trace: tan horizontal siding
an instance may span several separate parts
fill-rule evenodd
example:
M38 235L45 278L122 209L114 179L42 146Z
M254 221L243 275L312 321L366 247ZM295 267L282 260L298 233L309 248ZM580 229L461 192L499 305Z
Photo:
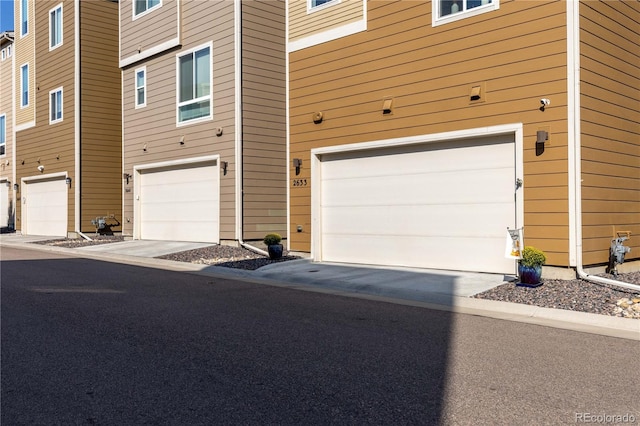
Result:
M307 187L291 187L291 230L300 224L304 227L303 233L291 232L291 248L308 252L310 235L310 150L314 148L513 123L524 123L524 158L525 224L527 244L539 243L539 247L549 253L549 264L566 265L568 261L567 179L566 6L563 2L542 1L534 2L501 1L499 10L436 27L431 27L431 5L425 2L368 2L368 31L290 53L290 107L291 157L302 158L303 164L300 175L290 177L309 179ZM550 139L542 156L535 156L535 133L541 128L550 128ZM469 104L470 87L478 84L484 85L483 102ZM382 116L382 103L385 98L393 98L392 115ZM536 235L538 224L547 216L554 219L544 230L544 238ZM551 98L553 107L541 113L538 100L543 97ZM325 118L321 124L313 124L312 115L320 110Z
M361 20L364 18L363 10L364 0L343 0L339 3L315 12L307 13L307 0L293 0L288 2L289 6L289 41L293 41L316 34L347 24Z
M120 60L126 59L140 52L142 53L163 43L178 37L178 30L180 23L178 20L179 15L178 11L179 5L179 0L162 0L162 6L134 20L132 12L133 1L120 1L120 20L121 42Z
M35 62L36 38L34 26L35 22L35 2L29 0L28 5L28 34L23 37L21 36L20 7L19 3L15 3L14 24L15 34L13 54L15 58L14 80L15 84L15 126L19 126L31 122L35 120L35 101L36 73ZM25 108L21 107L20 67L27 63L29 64L29 106Z

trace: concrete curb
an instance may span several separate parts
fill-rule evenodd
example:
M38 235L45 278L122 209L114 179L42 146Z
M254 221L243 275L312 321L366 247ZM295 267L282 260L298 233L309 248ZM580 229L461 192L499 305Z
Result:
M257 284L378 301L439 310L450 312L531 324L632 340L640 341L640 320L565 310L538 307L536 306L426 292L394 292L362 287L350 282L333 279L331 283L323 283L316 278L307 281L304 277L277 277L261 276L263 270L252 271L150 258L128 256L110 253L85 251L76 249L26 243L0 242L0 247L8 247L44 251L103 261L189 273L220 279L238 279ZM306 259L294 262L310 263Z

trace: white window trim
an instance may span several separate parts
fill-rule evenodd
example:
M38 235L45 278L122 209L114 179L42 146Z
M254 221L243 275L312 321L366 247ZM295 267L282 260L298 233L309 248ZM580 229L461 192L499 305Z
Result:
M132 20L136 21L135 20L144 16L162 7L162 0L156 5L146 9L146 10L138 14L135 13L135 0L131 0L132 8Z
M137 68L134 73L134 101L136 109L146 107L147 103L147 71L146 66L142 66L144 67ZM138 86L137 74L142 71L144 73L144 77L143 86ZM142 103L138 103L138 89L141 87L144 89L144 98Z
M487 4L478 6L472 9L440 17L439 18L440 10L440 1L436 0L432 0L432 25L433 27L453 22L499 9L500 5L500 0L493 0Z
M20 23L19 21L20 26L20 30L19 30L21 38L26 36L29 34L29 30L30 24L29 26L28 11L29 7L28 5L28 1L25 1L24 3L26 10L23 10L23 0L20 0ZM22 30L24 21L26 21L27 27L27 31L23 33ZM26 20L25 18L26 15Z
M313 1L314 0L307 0L307 13L313 13L327 8L335 5L341 3L341 0L331 0L321 5L315 7L312 5Z
M64 29L63 21L64 17L63 10L63 4L61 3L49 10L49 52L63 45L63 27ZM60 16L60 40L58 44L53 45L52 34L52 14L56 12L59 8Z
M29 107L30 103L30 90L29 83L30 75L29 63L22 64L19 69L20 71L20 108L23 109ZM23 100L24 86L25 82L23 76L23 68L27 66L27 77L26 81L27 89L27 100L26 104L23 104Z
M10 58L12 55L12 46L10 45L8 45L6 49L7 51L7 58Z
M6 156L7 152L6 146L7 138L7 130L6 125L7 121L6 117L7 117L6 113L2 113L4 114L0 114L0 119L4 119L0 121L0 122L4 123L4 133L5 140L3 141L0 140L0 146L4 145L5 149L5 150L4 154L0 154L0 158Z
M49 124L55 124L63 121L64 115L63 108L64 102L63 87L59 87L54 89L49 92ZM53 107L52 98L52 94L57 93L58 91L60 94L60 102L61 106L60 113L60 118L58 119L52 120L52 105Z
M209 42L195 47L191 49L183 51L176 55L176 123L177 127L198 123L206 121L212 120L213 116L213 43ZM210 92L208 96L193 99L187 102L180 102L180 78L179 61L181 57L209 47L211 64L210 65L210 69L209 82ZM199 102L206 99L209 98L210 106L210 110L208 116L185 121L180 121L179 116L179 107L191 103Z
M2 49L1 54L1 61L4 61L6 58L6 49Z

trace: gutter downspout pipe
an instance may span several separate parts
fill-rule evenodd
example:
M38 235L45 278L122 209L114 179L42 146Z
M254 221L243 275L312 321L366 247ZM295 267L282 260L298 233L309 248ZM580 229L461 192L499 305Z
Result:
M236 172L235 176L236 186L235 190L236 198L236 235L238 242L242 247L261 255L268 256L267 252L256 247L250 245L243 241L243 209L244 205L243 174L243 137L242 96L242 37L241 0L234 0L234 45L235 67L235 148L235 164Z
M573 225L575 234L575 246L576 272L579 278L599 284L605 284L633 290L640 293L640 285L633 284L588 274L583 268L582 223L582 199L581 190L582 186L581 169L581 146L580 103L580 49L579 26L579 0L568 0L567 4L568 22L568 79L569 105L573 104L573 112L569 108L569 118L570 122L568 127L570 143L573 138L573 153L569 153L574 157L574 216Z

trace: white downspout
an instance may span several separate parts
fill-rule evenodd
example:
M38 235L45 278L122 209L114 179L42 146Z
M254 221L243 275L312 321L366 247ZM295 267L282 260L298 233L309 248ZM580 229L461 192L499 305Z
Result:
M267 252L258 248L248 244L243 241L243 166L243 144L242 89L242 29L241 0L234 0L234 29L235 83L234 87L235 93L235 185L236 202L235 204L236 218L236 237L240 245L245 248L261 255L268 256Z
M570 191L570 211L573 206L573 218L570 213L570 226L572 223L574 229L570 229L570 235L574 238L576 270L578 277L591 282L616 286L625 288L640 292L640 285L631 284L616 280L590 275L583 269L582 224L582 201L581 188L582 184L581 173L581 140L580 107L580 73L579 0L568 0L567 5L568 74L568 99L569 107L568 111L569 155L569 161L573 161L573 182L571 182L571 166L569 170L570 180L568 185L573 186L573 191Z

